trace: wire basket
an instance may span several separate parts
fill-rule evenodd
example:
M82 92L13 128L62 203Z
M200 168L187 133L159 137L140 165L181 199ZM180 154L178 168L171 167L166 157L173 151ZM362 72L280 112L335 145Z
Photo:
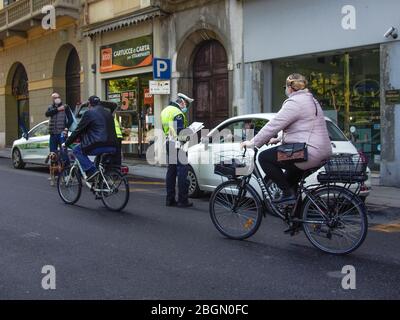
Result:
M317 178L320 183L330 183L334 182L347 183L360 183L366 181L368 178L366 171L368 162L365 156L358 154L341 154L339 155L334 155L324 166L325 170L319 173Z
M251 166L252 157L247 154L245 156L243 152L235 152L229 151L227 152L215 153L214 164L214 173L221 176L229 178L235 178L241 176L245 176L250 175L252 171Z

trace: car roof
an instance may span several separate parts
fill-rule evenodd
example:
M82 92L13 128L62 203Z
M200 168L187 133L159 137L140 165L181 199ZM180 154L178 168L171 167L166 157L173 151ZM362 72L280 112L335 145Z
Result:
M217 128L222 126L228 123L233 122L239 120L259 119L262 119L270 121L272 119L278 114L276 113L255 113L253 114L248 114L236 116L225 120L218 125L210 131L209 135L211 135ZM325 116L325 120L333 122L330 118Z

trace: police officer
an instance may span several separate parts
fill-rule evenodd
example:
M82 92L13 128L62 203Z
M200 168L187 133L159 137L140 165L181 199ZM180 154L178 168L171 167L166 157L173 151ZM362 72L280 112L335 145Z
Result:
M185 114L194 99L190 98L182 93L178 93L176 102L171 102L161 113L161 120L164 133L167 137L167 143L168 169L166 179L167 194L166 205L169 206L176 206L182 208L192 207L194 204L188 201L188 194L189 182L187 179L188 172L187 157L187 153L182 150L181 147L188 139L189 137L180 135L181 131L189 125ZM176 202L175 194L176 178L178 176L178 202Z
M122 144L123 136L122 131L118 118L117 114L115 112L114 117L114 123L117 139L117 148L116 152L114 156L114 164L118 166L121 166L122 164Z

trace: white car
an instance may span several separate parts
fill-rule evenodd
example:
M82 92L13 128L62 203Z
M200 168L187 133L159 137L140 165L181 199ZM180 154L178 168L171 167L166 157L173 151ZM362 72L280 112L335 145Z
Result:
M189 170L188 178L190 183L189 188L189 196L193 198L200 196L203 191L207 191L211 192L226 179L218 175L214 174L214 164L220 160L219 156L235 157L243 153L240 149L240 142L244 140L242 132L250 128L254 129L254 135L270 120L277 114L271 113L264 113L262 114L252 114L234 117L223 122L209 132L206 138L203 138L201 142L189 148L188 152ZM348 140L340 129L328 118L326 118L327 126L331 141L332 149L334 154L357 154L358 152L354 145ZM369 194L371 186L370 172L367 168L368 180L361 187L360 195L364 200ZM317 177L318 171L306 179L306 185L318 184ZM269 188L274 197L279 197L281 192L274 183ZM261 190L256 180L252 179L250 184L261 194ZM220 132L232 132L236 137L231 136L227 139ZM260 150L260 152L273 146L264 145ZM216 143L212 136L219 136Z
M26 164L33 164L46 165L45 161L50 152L49 147L49 141L50 137L49 130L49 120L45 120L34 127L23 137L13 142L12 151L12 159L14 167L18 169L23 169ZM77 121L79 122L83 115L88 109L87 103L82 104L77 112L76 117ZM111 112L115 111L116 105L114 102L102 101L102 105ZM88 157L93 161L96 158L93 156Z
M45 161L49 153L49 121L47 120L40 123L34 127L29 131L27 135L13 142L12 151L12 158L13 164L15 168L20 169L24 168L26 164L36 164L45 165Z

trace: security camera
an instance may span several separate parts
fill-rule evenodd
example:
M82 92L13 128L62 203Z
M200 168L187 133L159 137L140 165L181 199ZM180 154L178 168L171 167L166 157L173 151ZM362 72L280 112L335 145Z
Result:
M391 27L385 32L384 37L387 38L392 37L393 39L397 39L398 37L398 30L394 27L393 26Z

